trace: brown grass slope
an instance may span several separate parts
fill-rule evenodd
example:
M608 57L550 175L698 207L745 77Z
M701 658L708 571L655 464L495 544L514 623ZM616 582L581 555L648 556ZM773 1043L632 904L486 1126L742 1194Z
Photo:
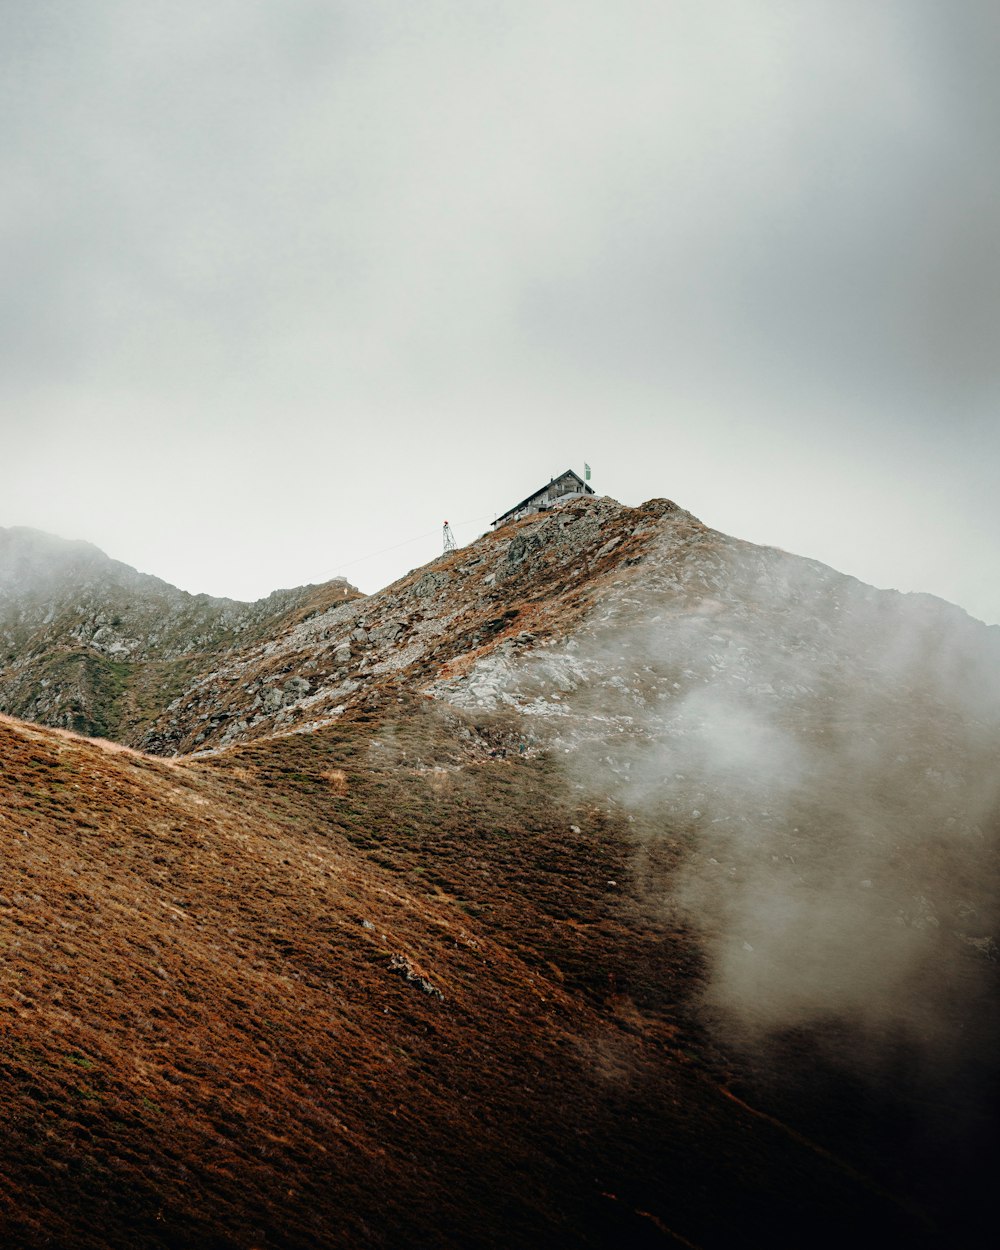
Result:
M466 716L403 694L387 710L357 713L320 732L249 744L204 760L163 761L22 724L0 723L0 1081L6 1122L0 1152L0 1240L18 1247L399 1247L845 1245L865 1236L906 1237L908 1244L956 1244L953 1195L933 1182L932 1155L922 1171L883 1158L827 1114L846 1095L863 1122L865 1093L838 1087L809 1125L787 1123L753 1100L753 1090L697 1029L688 1006L700 983L699 954L689 935L647 914L630 877L634 831L614 810L581 803L511 719ZM661 842L665 870L679 846Z

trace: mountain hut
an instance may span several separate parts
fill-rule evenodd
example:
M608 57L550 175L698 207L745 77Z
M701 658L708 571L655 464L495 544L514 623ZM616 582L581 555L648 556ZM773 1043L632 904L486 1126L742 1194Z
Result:
M494 529L499 528L508 523L532 514L548 510L557 503L561 503L569 499L595 493L592 487L572 470L567 470L558 477L550 479L549 483L540 488L496 519L493 524Z

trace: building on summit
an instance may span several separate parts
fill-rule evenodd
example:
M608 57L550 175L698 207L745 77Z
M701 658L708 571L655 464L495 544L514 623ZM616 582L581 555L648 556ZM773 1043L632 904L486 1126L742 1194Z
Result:
M532 514L548 510L556 504L572 498L595 493L591 486L572 470L568 470L558 477L550 479L549 483L540 488L496 519L493 523L493 529L499 528L508 523ZM590 478L590 467L585 465L586 478Z

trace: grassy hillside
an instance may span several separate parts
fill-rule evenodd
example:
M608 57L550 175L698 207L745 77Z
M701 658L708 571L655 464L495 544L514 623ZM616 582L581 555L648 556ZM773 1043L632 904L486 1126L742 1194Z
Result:
M873 1117L870 1082L831 1067L804 1036L786 1040L785 1084L776 1090L745 1056L724 1052L696 1020L702 958L692 936L651 910L634 878L637 830L614 806L585 800L514 720L469 716L402 695L390 710L360 712L328 731L247 745L213 758L167 762L28 726L0 722L3 878L0 900L0 1080L7 1120L0 1162L0 1225L6 1245L71 1247L616 1246L848 1245L877 1235L919 1245L964 1244L960 1226L982 1173L975 1124L941 1147L900 1126L920 1121L919 1089L884 1089ZM684 850L682 835L658 843L663 873Z

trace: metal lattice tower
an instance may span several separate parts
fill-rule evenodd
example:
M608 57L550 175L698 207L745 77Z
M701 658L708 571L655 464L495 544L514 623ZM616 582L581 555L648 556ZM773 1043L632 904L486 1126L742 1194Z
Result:
M446 553L456 550L456 544L452 530L448 521L446 520L443 525L443 552Z

